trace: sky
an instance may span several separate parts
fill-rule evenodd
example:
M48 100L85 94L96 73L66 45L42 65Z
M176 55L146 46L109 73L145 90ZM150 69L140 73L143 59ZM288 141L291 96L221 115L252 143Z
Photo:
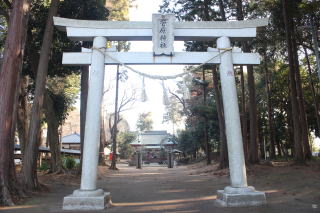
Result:
M163 100L163 89L160 81L148 79L145 79L145 86L148 100L145 102L141 102L140 100L136 100L132 106L125 108L131 108L121 113L121 114L128 122L131 130L135 130L139 113L146 112L151 112L153 121L153 130L166 130L172 134L172 124L164 124L162 123L165 107L162 102ZM134 3L134 7L130 8L129 13L130 21L152 21L152 13L158 13L159 7L163 0L136 0ZM141 72L153 75L174 75L183 72L183 66L173 65L137 65L131 67ZM114 103L115 84L114 84L116 68L115 66L106 66L106 81L105 88L110 90L104 95L104 110L110 113L114 111L113 103ZM124 93L131 94L132 90L136 90L137 96L140 96L142 87L142 78L128 70L128 77L127 81L120 83L119 100L123 95ZM131 43L129 52L152 52L152 41L132 41ZM165 81L165 86L173 91L176 89L176 85L175 80ZM174 47L175 51L182 51L184 47L182 42L175 42Z

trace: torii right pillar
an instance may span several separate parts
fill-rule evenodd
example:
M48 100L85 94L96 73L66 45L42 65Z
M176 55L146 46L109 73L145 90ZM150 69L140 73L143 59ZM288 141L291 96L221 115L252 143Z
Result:
M225 120L228 151L230 175L230 179L231 185L224 188L224 190L218 190L216 203L220 206L225 207L232 207L255 206L266 204L266 200L265 193L257 191L251 186L247 185L246 171L243 147L238 103L232 57L232 51L225 51L226 49L230 49L230 39L227 37L222 37L217 39L217 46L220 52L224 51L220 57L220 74L222 91Z

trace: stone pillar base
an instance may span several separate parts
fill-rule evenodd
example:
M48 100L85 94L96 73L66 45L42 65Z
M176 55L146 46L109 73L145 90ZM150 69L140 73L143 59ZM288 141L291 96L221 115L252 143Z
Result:
M110 192L105 192L101 189L97 189L99 190L90 191L82 190L75 190L72 194L65 197L64 196L63 206L63 210L102 210L108 207L109 207L111 200Z
M233 187L228 186L223 190L218 190L217 193L217 200L215 201L217 206L222 207L239 207L256 206L265 205L266 203L266 199L265 194L264 192L260 192L255 190L254 187L235 188Z

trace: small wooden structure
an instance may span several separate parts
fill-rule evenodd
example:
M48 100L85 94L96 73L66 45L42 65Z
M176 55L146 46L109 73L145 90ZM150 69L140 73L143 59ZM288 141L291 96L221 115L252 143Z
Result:
M81 149L80 134L79 134L75 132L75 133L68 135L62 137L61 142L62 149L66 149L79 150Z
M167 160L167 158L166 153L170 150L171 150L176 147L174 146L176 145L172 138L167 132L168 131L145 131L139 135L138 139L130 144L137 151L141 151L142 156L142 160L147 163L160 163L166 160Z

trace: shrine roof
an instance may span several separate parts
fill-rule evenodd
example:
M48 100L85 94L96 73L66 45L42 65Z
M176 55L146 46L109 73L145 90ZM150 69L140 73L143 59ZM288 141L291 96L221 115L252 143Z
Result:
M75 144L80 144L80 134L76 133L72 133L74 134L67 135L62 137L61 142L63 143L72 144L70 143Z

